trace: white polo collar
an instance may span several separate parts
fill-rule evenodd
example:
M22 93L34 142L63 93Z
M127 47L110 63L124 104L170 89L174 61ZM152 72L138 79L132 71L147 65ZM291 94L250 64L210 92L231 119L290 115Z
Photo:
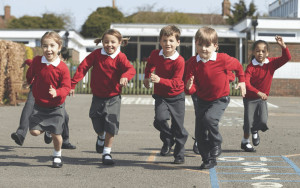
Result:
M105 50L104 49L103 47L101 50L101 54L103 55L110 56L113 60L120 52L120 48L119 48L114 52L116 53L110 54L112 55L107 54Z
M164 57L166 59L176 60L179 56L179 54L175 49L175 53L171 56L167 57L163 54L163 49L161 49L159 53L159 55Z
M205 63L211 60L212 61L216 61L217 57L217 53L215 52L213 52L211 56L208 60L202 59L199 55L199 53L196 57L197 62L202 61L204 63Z
M263 66L264 64L268 64L269 63L269 59L268 58L264 58L266 59L261 63L259 63L254 57L252 60L252 64L255 66L260 65L258 66Z
M42 56L41 62L47 64L47 66L51 64L52 65L56 67L60 64L60 60L61 61L59 57L57 57L55 61L51 62L48 61L45 57L46 56Z

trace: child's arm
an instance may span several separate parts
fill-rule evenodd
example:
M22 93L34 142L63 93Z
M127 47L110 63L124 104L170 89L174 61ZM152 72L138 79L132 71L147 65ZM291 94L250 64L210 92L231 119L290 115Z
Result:
M257 94L261 99L266 100L267 100L268 96L264 93L259 91Z
M273 66L274 70L278 69L279 68L288 62L291 58L291 56L289 50L285 44L281 36L276 36L275 39L278 44L282 49L282 55L281 57L269 58L271 63L272 63L271 66Z
M64 64L64 65L61 71L62 71L61 76L60 83L58 84L59 86L58 88L54 88L50 85L49 93L51 94L53 98L56 97L63 97L67 96L70 92L71 86L71 80L69 71L68 67ZM53 91L54 90L56 91Z
M28 84L32 84L32 82L34 78L35 74L35 70L34 70L36 66L37 65L33 65L37 63L33 63L36 61L32 61L31 64L32 65L34 66L29 66L29 67L26 74L26 79Z
M264 93L260 91L254 87L252 86L250 81L252 76L252 71L253 73L252 67L249 65L248 65L245 72L245 78L246 86L249 92L250 91L251 91L257 94L261 99L266 100L267 100L267 95Z
M174 62L173 68L172 70L173 74L172 78L164 78L160 77L159 79L152 80L152 77L151 79L153 82L159 80L157 81L159 82L155 82L158 83L167 87L172 88L176 88L180 87L181 84L182 86L183 80L184 69L185 63L183 57L182 59L178 59L175 61Z
M136 72L135 68L134 67L128 60L126 56L124 55L125 56L120 56L120 62L122 66L122 72L123 72L121 76L120 83L121 86L127 86L129 80L130 80L135 76Z
M155 69L155 64L154 64L152 59L152 55L153 51L147 60L147 63L145 69L145 75L143 83L146 88L148 89L150 88L150 84L151 80L150 81L151 74Z

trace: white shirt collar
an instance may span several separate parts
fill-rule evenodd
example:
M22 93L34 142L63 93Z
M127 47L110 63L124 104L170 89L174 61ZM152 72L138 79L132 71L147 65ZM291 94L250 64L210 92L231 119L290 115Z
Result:
M217 57L217 53L215 52L213 52L211 56L208 60L202 59L199 55L199 53L196 57L197 62L202 61L204 63L205 63L211 60L212 61L216 61Z
M163 49L161 49L159 53L159 55L164 57L165 59L169 58L167 59L175 60L179 57L179 53L175 50L175 52L172 56L166 57L163 53Z
M255 58L253 59L252 60L252 64L255 66L260 65L258 66L263 66L264 64L268 64L269 63L269 59L265 58L265 60L261 63L259 63Z
M51 62L48 61L45 57L46 56L42 56L41 62L47 64L47 66L51 64L52 65L56 67L59 65L60 61L61 61L59 57L57 57L55 61Z
M101 54L103 55L110 56L113 60L120 52L120 48L119 48L112 54L111 55L107 54L105 50L104 49L103 47L101 50Z

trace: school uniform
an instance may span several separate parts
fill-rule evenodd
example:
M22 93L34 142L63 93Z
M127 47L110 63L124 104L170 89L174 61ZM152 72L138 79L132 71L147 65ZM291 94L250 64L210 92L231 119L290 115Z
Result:
M129 81L133 78L136 72L132 64L128 60L125 54L118 49L115 53L110 55L106 53L103 48L94 51L85 58L78 67L76 72L74 76L71 81L71 88L75 89L76 84L83 78L88 70L92 67L91 76L91 88L93 95L93 97L89 115L92 121L95 132L98 133L105 131L113 135L117 134L119 129L120 110L121 100L121 95L122 87L120 84L120 78L127 78Z
M26 75L27 81L29 84L32 83L32 91L35 101L34 108L29 120L29 126L30 130L35 130L48 131L54 134L62 134L63 129L63 125L65 121L65 108L64 104L66 97L69 93L71 87L70 76L69 70L65 63L58 58L53 62L48 62L44 56L36 56L33 60L32 64L29 68ZM49 93L50 84L55 90L56 88L57 97L53 98Z
M238 60L226 54L214 52L209 60L204 60L198 55L191 58L191 64L187 74L186 81L192 76L194 76L194 82L190 90L186 91L190 94L196 93L197 97L198 110L197 117L197 126L195 135L198 144L198 148L204 162L211 159L210 152L215 146L221 146L222 141L222 137L219 132L218 125L221 118L230 101L229 92L230 94L229 79L233 77L231 71L235 71L240 82L244 82L244 75L243 68Z
M187 131L184 127L185 101L184 86L183 78L184 70L185 63L183 57L179 55L177 50L174 55L170 57L165 57L163 54L163 50L153 50L151 54L147 60L147 64L145 70L145 79L150 78L152 72L155 70L155 74L160 77L160 82L154 84L154 92L153 97L155 100L155 108L154 127L160 131L160 138L164 144L171 146L176 143L174 151L174 158L179 157L183 159L185 150L184 148L188 135ZM171 128L167 121L171 119Z
M243 99L244 107L244 124L243 129L245 134L254 133L259 130L264 131L268 130L267 124L268 116L268 112L267 101L260 98L257 94L259 92L265 93L268 97L269 96L272 80L275 71L286 63L291 59L291 56L288 48L284 48L286 49L282 49L282 57L276 57L266 58L263 63L258 63L255 57L247 67L245 72L246 92L245 98Z

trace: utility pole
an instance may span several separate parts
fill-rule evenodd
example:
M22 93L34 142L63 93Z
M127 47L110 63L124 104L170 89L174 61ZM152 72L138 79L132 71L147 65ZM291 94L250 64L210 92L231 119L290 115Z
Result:
M115 4L115 0L112 0L112 7L115 8L116 8Z

